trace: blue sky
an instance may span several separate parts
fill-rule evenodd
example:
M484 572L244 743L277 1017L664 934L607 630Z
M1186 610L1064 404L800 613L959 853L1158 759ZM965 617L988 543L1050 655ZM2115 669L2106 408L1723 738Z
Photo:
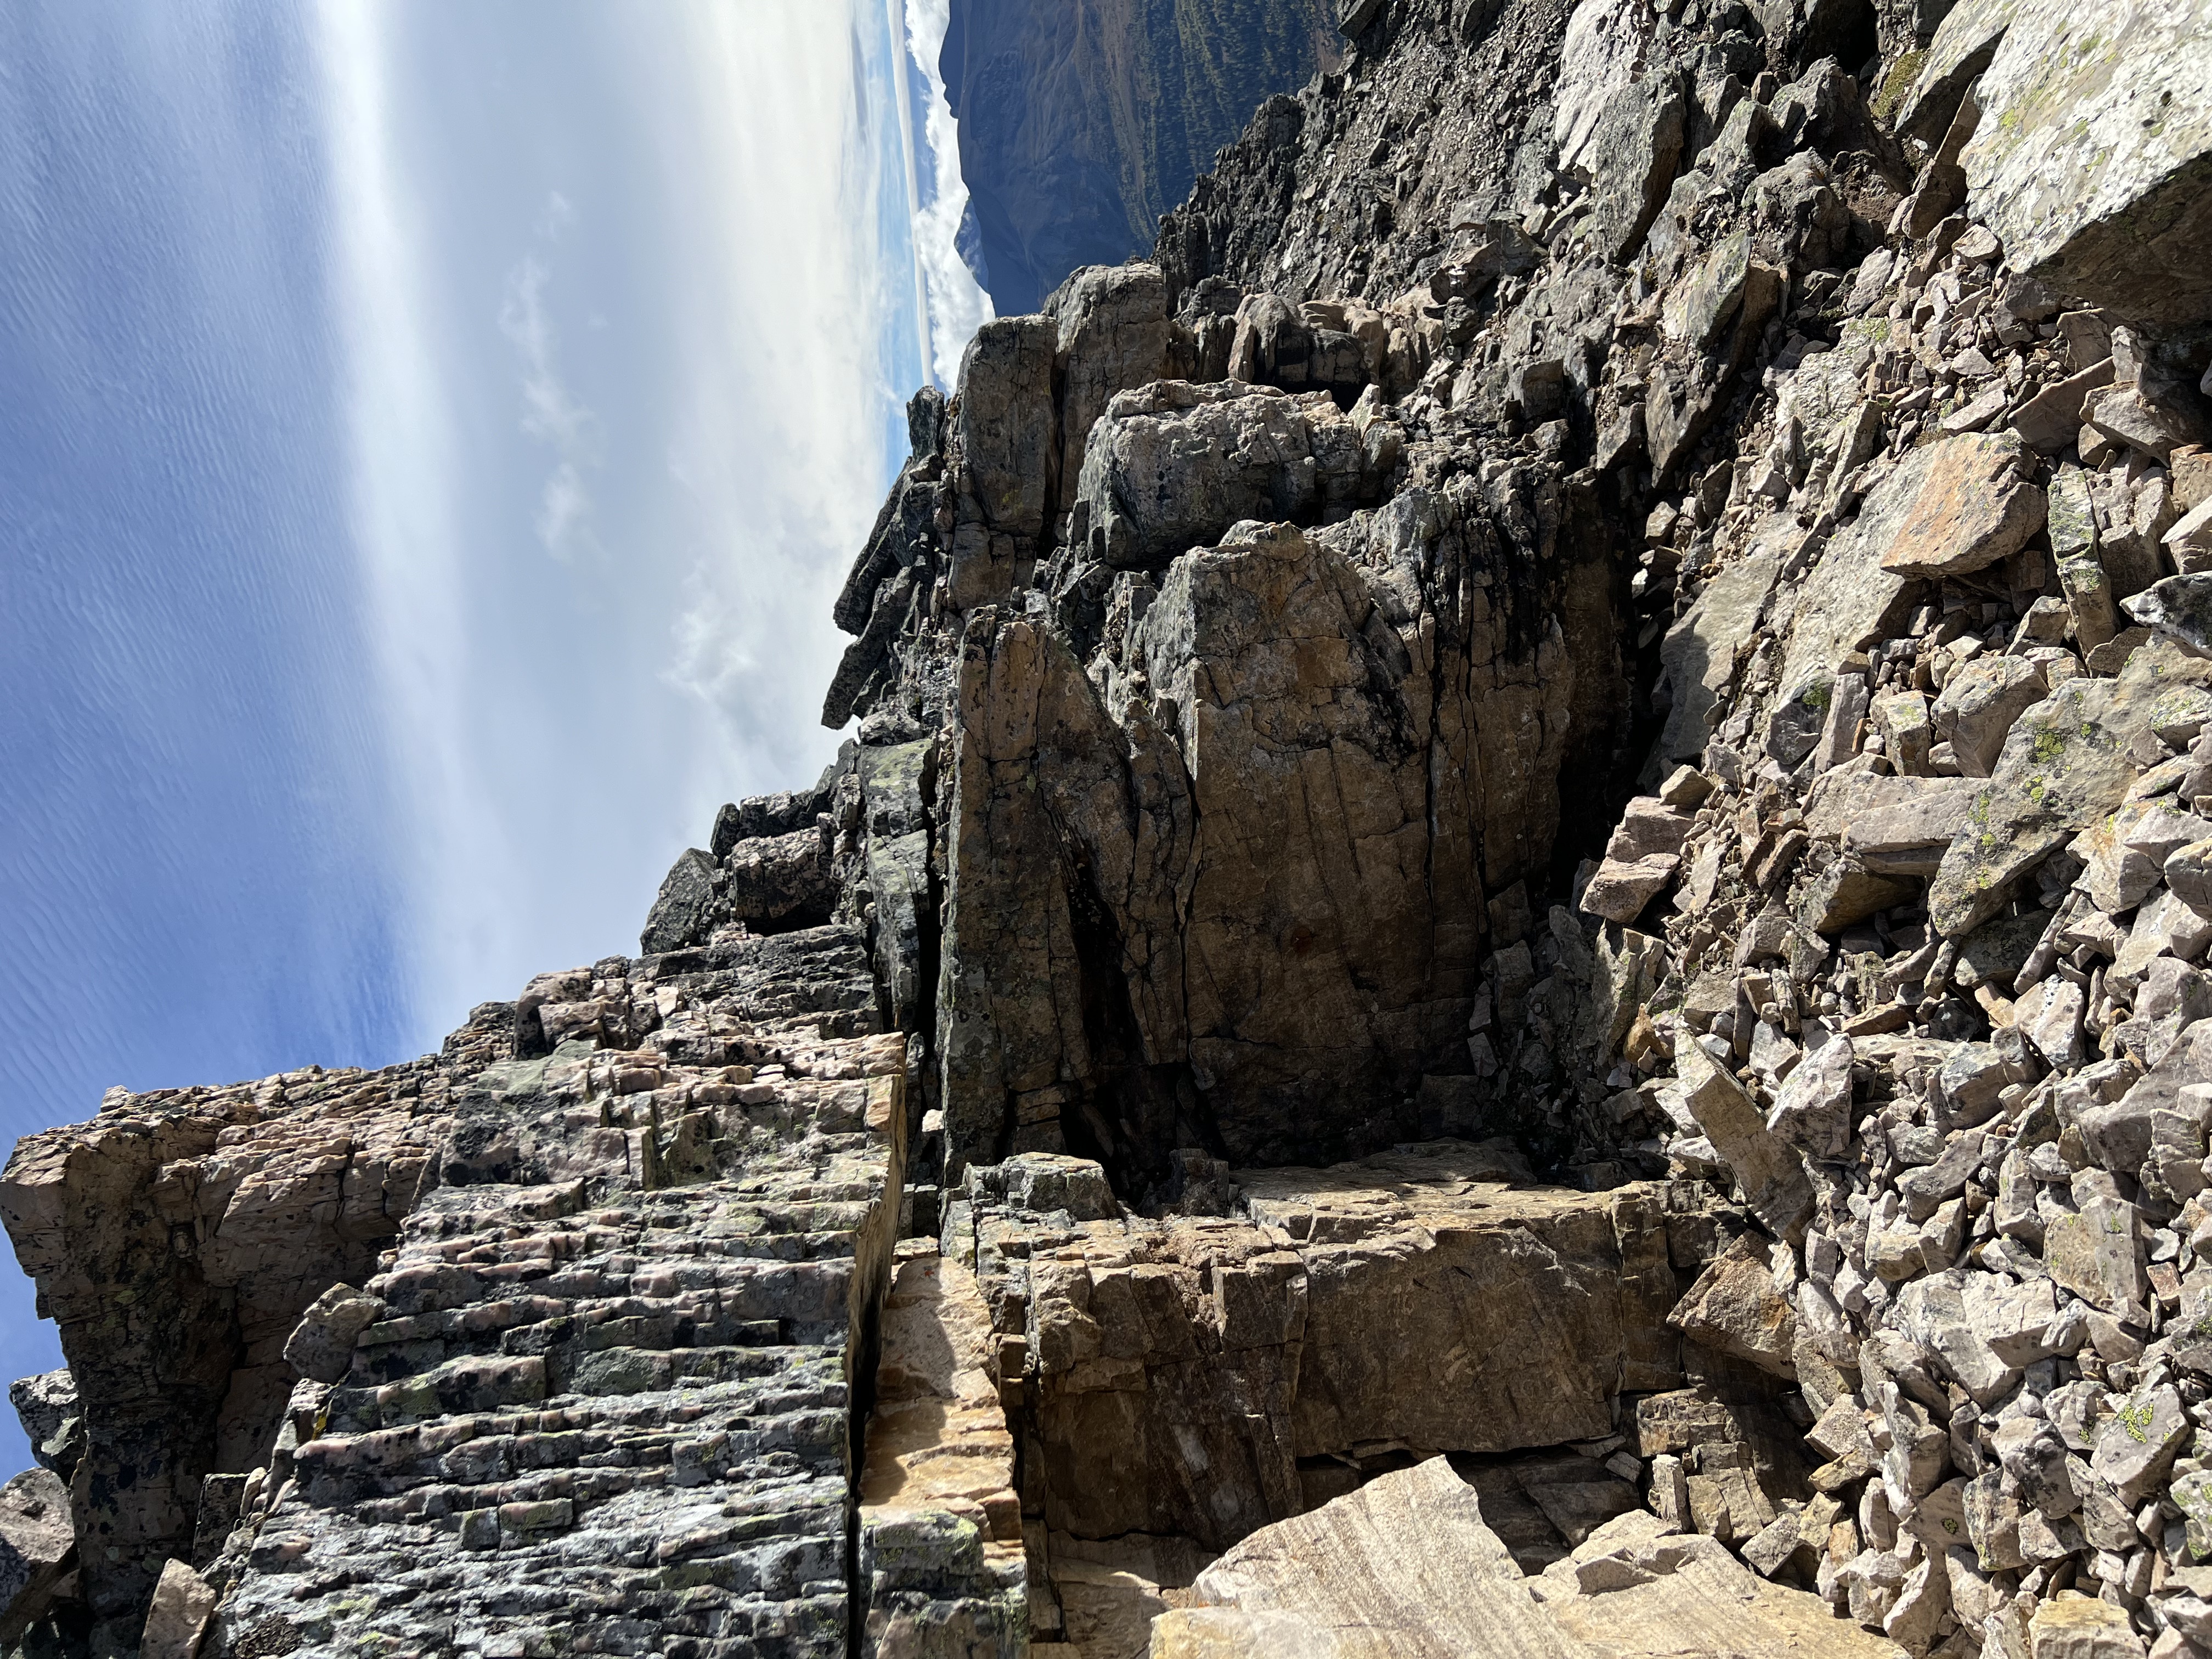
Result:
M665 0L652 7L541 0L394 0L297 7L27 0L0 11L0 945L16 968L19 1058L0 1097L0 1140L91 1115L104 1088L234 1080L308 1062L382 1064L429 1048L478 1000L512 994L531 974L630 950L661 873L724 799L810 780L835 752L817 708L840 648L828 606L901 456L903 400L933 368L948 372L988 304L951 251L963 198L932 82L945 0ZM59 1362L13 1270L0 1277L0 1370L11 1377ZM0 1476L28 1461L10 1412L0 1419Z

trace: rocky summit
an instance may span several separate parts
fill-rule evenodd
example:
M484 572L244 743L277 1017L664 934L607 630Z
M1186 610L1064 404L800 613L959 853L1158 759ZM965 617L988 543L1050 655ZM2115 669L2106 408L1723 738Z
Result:
M1945 0L1346 0L1343 67L1267 104L1163 226L1152 261L1079 270L1033 314L985 325L951 394L915 397L908 458L835 607L851 639L823 717L857 733L814 785L729 805L667 875L635 954L542 975L407 1065L107 1097L88 1121L24 1139L0 1178L0 1213L70 1364L11 1390L41 1465L0 1487L0 1648L40 1659L362 1656L1190 1659L1774 1655L2203 1659L2212 1635L2212 4Z

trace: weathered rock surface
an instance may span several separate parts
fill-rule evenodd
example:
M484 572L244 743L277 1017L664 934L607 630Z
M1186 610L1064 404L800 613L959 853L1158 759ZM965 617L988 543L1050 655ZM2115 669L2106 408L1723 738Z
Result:
M1935 927L1947 937L1961 936L1990 918L2007 900L2016 880L2097 818L2120 805L2136 773L2128 750L2148 733L2155 700L2175 686L2212 685L2212 661L2191 658L2160 641L2135 650L2118 679L2075 678L2062 684L2049 698L2027 709L2007 738L1993 775L1968 811L1966 833L1953 844L1929 888L1929 913Z
M59 1583L76 1561L76 1544L67 1492L58 1475L39 1468L17 1475L0 1489L0 1642L13 1643L45 1613Z
M1942 33L1962 40L2001 36L1975 94L1983 118L1961 154L1968 207L2011 252L2017 269L2056 292L2106 306L2134 320L2198 324L2212 318L2212 283L2197 260L2212 226L2205 194L2206 156L2212 143L2212 15L2200 3L2172 8L2125 5L2090 15L2045 0L1966 0L1945 21Z
M2041 490L2021 478L2025 459L2020 443L1972 434L1953 437L1918 448L1863 504L1863 514L1885 516L1888 544L1881 556L1884 569L1917 577L1968 574L2012 555L2043 525L2045 507Z
M17 1380L9 1386L10 1399L39 1466L55 1471L66 1485L72 1474L82 1445L82 1413L75 1383L66 1368Z
M1353 1460L1364 1444L1494 1454L1604 1437L1620 1390L1674 1387L1682 1375L1666 1317L1677 1293L1662 1194L1636 1188L1592 1194L1511 1188L1499 1149L1441 1142L1356 1164L1237 1173L1248 1217L1066 1220L989 1195L1002 1176L972 1169L968 1196L948 1207L949 1255L973 1261L997 1328L1017 1339L1020 1366L1000 1377L1017 1389L1049 1527L1083 1538L1136 1533L1184 1534L1214 1550L1304 1507L1302 1468L1312 1460ZM1401 1362L1411 1352L1449 1357L1411 1389Z
M1204 1572L1194 1587L1194 1607L1166 1613L1154 1624L1153 1659L1249 1659L1280 1655L1351 1659L1404 1655L1474 1659L1530 1655L1572 1659L1655 1655L1711 1656L1784 1652L1838 1659L1890 1659L1897 1646L1835 1622L1816 1596L1762 1582L1712 1539L1675 1534L1647 1513L1607 1524L1540 1578L1522 1579L1475 1492L1441 1457L1376 1480L1356 1493L1255 1534Z
M1288 1654L1336 1656L1401 1655L1415 1659L1507 1654L1544 1659L1574 1659L1577 1650L1547 1617L1502 1541L1484 1523L1477 1494L1439 1457L1408 1471L1383 1476L1310 1516L1280 1522L1247 1540L1205 1571L1194 1587L1196 1607L1166 1614L1157 1623L1152 1652L1158 1659Z
M861 1571L868 1575L866 1642L875 1653L1005 1651L1019 1647L1026 1620L1022 1503L1014 1488L1014 1449L995 1380L989 1312L968 1268L916 1243L903 1245L882 1313L881 1343L859 1494Z
M173 1559L165 1564L155 1589L140 1644L141 1659L191 1659L198 1652L217 1601L216 1592L189 1565Z

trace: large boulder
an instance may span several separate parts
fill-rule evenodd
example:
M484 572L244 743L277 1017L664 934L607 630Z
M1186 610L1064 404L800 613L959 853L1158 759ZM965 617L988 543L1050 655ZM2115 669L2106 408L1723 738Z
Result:
M2013 266L2061 294L2074 295L2140 321L2174 325L2212 319L2212 272L2203 252L2212 242L2212 0L2132 0L2088 10L2061 0L1966 0L1945 20L1922 75L1924 82L1970 61L1983 41L2002 35L1975 90L1982 117L1962 155L1969 212L1995 232Z
M1277 1523L1243 1541L1201 1574L1189 1595L1190 1607L1163 1615L1154 1626L1153 1659L1325 1659L1394 1654L1409 1659L1577 1659L1580 1650L1565 1638L1538 1603L1505 1544L1484 1522L1480 1498L1443 1458L1384 1476L1310 1514Z
M1861 516L1881 521L1888 538L1881 559L1884 569L1917 578L1971 574L2015 553L2045 522L2045 492L2025 478L2035 459L2017 438L1970 433L1915 449L1865 502Z
M658 892L640 939L641 954L651 955L676 950L704 936L714 920L717 871L714 857L699 848L688 848L679 854Z
M1660 652L1674 697L1661 743L1669 760L1686 759L1701 753L1710 736L1706 720L1723 690L1735 682L1739 656L1752 644L1784 562L1781 550L1772 545L1756 545L1747 556L1727 566L1664 635Z
M1034 538L1042 531L1059 456L1052 381L1060 344L1060 325L1043 317L997 319L981 325L963 359L955 436L964 465L958 483L984 525L1010 535Z
M1157 380L1166 372L1170 331L1165 282L1157 264L1139 264L1122 266L1091 266L1077 271L1048 302L1047 312L1058 323L1060 454L1057 471L1064 495L1079 477L1090 430L1115 392Z
M2212 572L2166 577L2124 601L2124 607L2135 621L2173 638L2198 653L2212 653Z
M83 1431L80 1402L75 1382L66 1367L21 1379L10 1385L9 1396L30 1444L34 1461L41 1467L55 1471L66 1482L70 1477L82 1447Z
M1537 1577L1525 1577L1488 1517L1487 1500L1439 1457L1379 1478L1314 1511L1255 1533L1201 1573L1180 1606L1154 1622L1152 1659L1584 1659L1585 1656L1669 1655L1688 1659L1787 1653L1802 1659L1896 1659L1895 1644L1834 1617L1817 1595L1762 1580L1715 1538L1678 1533L1654 1514L1635 1510L1603 1522Z
M1239 520L1288 520L1310 524L1358 499L1365 461L1359 434L1324 393L1295 397L1278 390L1233 382L1203 386L1170 380L1112 397L1084 453L1077 505L1087 516L1090 556L1113 568L1158 570L1180 552L1216 539Z
M1585 159L1595 180L1591 223L1597 246L1612 261L1625 262L1634 255L1668 198L1681 155L1688 105L1678 71L1657 70L1634 82L1617 87L1600 106Z
M0 1488L0 1644L12 1644L23 1630L44 1613L55 1590L69 1571L76 1549L69 1495L59 1477L48 1469L34 1469L18 1475Z

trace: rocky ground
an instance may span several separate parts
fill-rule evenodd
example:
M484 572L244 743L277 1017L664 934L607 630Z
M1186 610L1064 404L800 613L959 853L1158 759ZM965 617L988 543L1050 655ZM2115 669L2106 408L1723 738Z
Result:
M814 787L730 806L669 873L635 957L543 976L410 1066L107 1099L90 1122L24 1140L0 1180L0 1211L70 1362L14 1389L43 1465L0 1490L0 1643L10 1654L1188 1656L1896 1654L2079 1659L2212 1653L2212 9L1979 1L1905 6L1357 0L1345 68L1267 106L1164 228L1154 262L1079 271L1036 315L986 325L951 397L914 399L913 451L836 608L853 641L823 712L858 736Z

